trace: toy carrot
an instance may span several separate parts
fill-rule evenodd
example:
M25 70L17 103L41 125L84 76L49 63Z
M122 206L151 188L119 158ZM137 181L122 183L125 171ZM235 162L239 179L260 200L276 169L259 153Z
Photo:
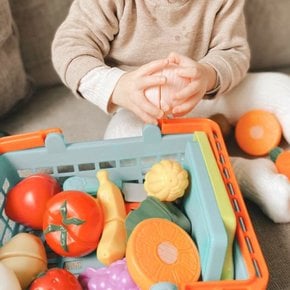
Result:
M200 260L197 248L190 236L181 228L174 223L165 219L159 218L149 218L139 223L133 231L128 240L126 253L126 257L128 269L131 276L137 285L143 290L148 290L153 285L161 281L166 281L174 284L180 287L184 283L191 283L197 281L200 276Z
M279 122L273 114L269 112L261 110L253 110L248 112L241 117L236 125L235 132L235 137L238 144L241 149L247 153L254 156L262 156L268 154L270 150L277 146L280 142L282 137L282 131L281 126Z
M281 149L283 148L277 147L272 150L271 149L270 156L271 159L275 164L278 172L287 176L290 181L290 150L283 151L285 150Z

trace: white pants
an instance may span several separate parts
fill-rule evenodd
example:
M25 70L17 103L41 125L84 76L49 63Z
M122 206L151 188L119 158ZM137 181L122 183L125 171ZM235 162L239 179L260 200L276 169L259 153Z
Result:
M212 100L202 100L191 113L185 117L209 117L217 113L223 114L233 126L245 112L255 109L263 109L273 113L277 117L281 124L284 136L289 145L290 142L290 76L279 73L249 73L241 83L228 93L220 96ZM107 127L104 138L109 139L138 136L142 135L142 130L144 123L130 111L123 109L119 109L112 118Z

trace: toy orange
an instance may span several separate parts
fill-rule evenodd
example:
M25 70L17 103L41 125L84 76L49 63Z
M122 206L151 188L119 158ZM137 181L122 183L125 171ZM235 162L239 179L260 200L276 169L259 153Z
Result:
M269 112L261 110L252 110L243 115L239 120L236 126L235 131L235 137L238 144L241 149L247 153L254 156L262 156L268 154L270 150L277 146L280 142L282 137L282 131L281 126L279 122L273 114Z
M270 151L270 156L273 162L275 162L276 167L278 172L287 176L290 181L290 150L285 150L285 151L281 148L277 147Z
M152 285L161 281L166 281L174 284L180 287L185 283L191 283L197 281L200 276L200 260L197 248L190 236L181 228L174 223L165 219L157 218L149 218L139 223L133 231L128 240L126 255L127 264L130 275L138 286L143 290L148 290Z

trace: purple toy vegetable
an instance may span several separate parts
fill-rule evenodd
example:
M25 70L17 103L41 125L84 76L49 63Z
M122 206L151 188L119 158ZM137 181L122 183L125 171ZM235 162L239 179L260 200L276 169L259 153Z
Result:
M79 281L84 289L85 290L116 290L114 289L123 290L139 290L139 289L132 279L127 269L126 259L116 261L107 267L95 269L96 268L89 267L82 273L78 277Z

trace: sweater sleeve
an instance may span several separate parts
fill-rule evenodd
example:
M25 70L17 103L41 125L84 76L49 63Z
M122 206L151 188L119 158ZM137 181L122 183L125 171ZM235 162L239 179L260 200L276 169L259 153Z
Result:
M109 67L105 67L101 66L96 68L89 72L81 79L78 91L84 98L96 105L103 111L108 114L109 114L115 111L110 106L110 98L115 87L117 82L120 78L125 72L115 67L111 68Z
M243 10L244 6L244 0L226 0L216 15L210 46L208 53L205 57L200 60L200 62L210 64L217 72L220 84L218 94L221 94L227 92L240 82L245 76L249 68L250 56L250 51L247 39L247 35L244 14Z
M104 63L104 59L109 52L110 48L110 43L118 32L119 27L118 20L122 13L124 2L123 0L116 1L112 0L101 1L91 0L74 0L67 16L56 32L52 45L52 60L54 67L64 84L67 86L77 95L80 81L87 73L97 67L106 67Z

